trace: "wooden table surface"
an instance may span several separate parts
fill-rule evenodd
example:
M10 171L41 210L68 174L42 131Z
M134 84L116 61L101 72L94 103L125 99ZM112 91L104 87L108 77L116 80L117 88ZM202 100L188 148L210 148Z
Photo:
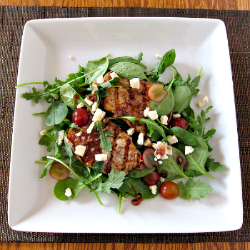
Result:
M139 7L162 8L181 8L206 9L229 10L250 10L250 0L178 0L180 1L172 0L115 0L111 1L107 0L0 0L0 5L25 6L47 6L70 7ZM237 250L250 249L250 243L220 243L222 242L214 243L208 242L210 243L198 243L190 244L192 243L160 244L148 244L110 243L106 244L102 243L0 243L0 250L43 250L78 250L82 249L87 250L93 249L94 250L142 250L156 249L167 250L199 250L207 249L212 250L216 249L231 250Z

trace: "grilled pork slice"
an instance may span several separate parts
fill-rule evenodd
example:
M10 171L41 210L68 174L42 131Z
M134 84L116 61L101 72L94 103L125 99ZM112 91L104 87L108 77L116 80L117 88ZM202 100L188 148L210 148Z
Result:
M148 89L155 83L144 81L145 80L140 81L140 89L133 88L126 86L131 85L130 84L128 79L123 78L116 84L119 86L125 86L127 87L119 87L121 88L113 87L105 90L110 94L104 98L104 109L108 110L114 114L114 117L127 116L131 116L140 118L144 118L143 112L148 107L150 111L150 100L148 96ZM126 120L125 121L129 126L135 128L136 132L141 132L145 134L147 133L147 128L145 124L137 121L133 124L130 121ZM107 81L111 79L110 72L108 72L104 77L104 81Z
M82 127L81 130L77 129L70 129L67 136L67 142L71 147L74 153L76 146L81 145L86 146L86 150L83 157L76 155L81 162L87 166L92 167L95 161L95 154L107 154L107 159L104 164L103 172L106 174L110 172L112 167L116 173L117 172L124 171L127 175L127 173L134 168L142 170L143 166L140 152L136 148L132 141L132 138L122 131L118 126L109 121L103 131L110 131L113 133L113 137L109 137L112 145L112 151L108 152L100 147L100 139L99 141L100 133L93 129L90 134L87 133L87 129L89 125Z

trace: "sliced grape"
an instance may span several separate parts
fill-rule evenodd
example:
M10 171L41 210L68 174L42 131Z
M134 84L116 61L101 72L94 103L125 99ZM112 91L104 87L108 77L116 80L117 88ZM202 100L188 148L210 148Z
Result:
M162 101L168 94L168 91L165 89L163 84L158 83L153 85L149 88L148 92L148 96L151 101L158 102Z
M147 148L144 152L142 156L143 162L145 167L149 168L150 169L159 164L153 159L155 158L154 154L155 150L152 148Z
M53 163L50 169L49 173L51 177L57 180L63 180L67 178L70 172L70 170L68 169L60 163L58 162L54 162L56 163Z

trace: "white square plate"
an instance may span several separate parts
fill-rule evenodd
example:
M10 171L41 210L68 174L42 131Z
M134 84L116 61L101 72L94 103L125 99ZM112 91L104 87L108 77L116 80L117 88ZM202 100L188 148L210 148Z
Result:
M32 86L18 87L16 97L9 188L9 226L15 230L40 232L91 233L178 233L222 231L235 230L241 227L243 218L240 166L235 108L230 61L226 30L223 22L219 20L207 19L167 18L82 18L78 19L58 19L36 20L28 22L25 26L22 42L18 79L17 85L27 82L47 80L52 83L55 76L63 80L72 72L77 72L79 64L85 66L88 60L98 59L110 53L110 57L125 56L135 56L140 52L144 52L143 61L151 70L157 61L155 54L163 54L170 49L175 48L177 56L174 64L184 78L190 73L193 79L196 75L200 66L204 67L200 84L202 96L207 95L209 99L209 105L215 106L208 115L212 118L206 129L216 128L217 132L211 141L213 149L212 157L228 167L220 173L212 173L216 179L211 180L206 177L200 177L209 182L214 189L208 198L199 201L193 200L189 202L180 198L168 201L163 199L159 196L153 200L146 200L138 207L133 207L129 201L122 203L121 215L117 212L118 200L115 195L100 195L105 206L100 206L95 197L86 190L79 194L75 200L64 202L56 199L53 194L53 188L56 181L47 176L41 180L39 177L44 166L33 163L46 154L46 148L38 145L39 133L44 127L44 121L42 117L35 117L31 114L47 110L47 104L43 102L36 104L21 98L21 94L31 90ZM170 69L164 73L162 78L166 83L171 77ZM201 112L194 103L200 98L195 96L192 104L197 114ZM73 55L73 60L69 60L69 55Z

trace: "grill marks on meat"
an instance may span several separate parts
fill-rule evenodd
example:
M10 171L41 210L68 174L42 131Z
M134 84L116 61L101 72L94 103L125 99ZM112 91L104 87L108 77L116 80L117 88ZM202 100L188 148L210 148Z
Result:
M143 112L148 106L150 110L150 100L147 94L149 88L154 84L143 80L139 82L141 86L140 89L137 89L129 87L123 87L117 88L117 87L105 89L110 94L104 98L104 109L105 109L113 113L115 117L126 116L130 116L142 118L144 117ZM143 132L145 135L147 132L147 128L145 124L137 121L133 125L130 121L126 120L125 121L129 126L134 128L138 132ZM119 86L131 85L130 84L128 79L123 78L116 84ZM109 72L104 76L104 81L107 81L111 79L110 72Z
M110 131L113 133L113 137L110 137L110 138L112 145L112 149L110 157L108 155L108 159L107 162L104 162L104 172L109 172L112 168L117 172L123 171L126 173L134 168L136 168L142 170L143 166L141 158L141 154L136 148L132 141L132 138L122 131L118 126L111 122L110 121L106 127L105 127L104 131Z
M104 164L103 172L107 174L111 171L111 167L117 172L123 171L127 174L131 169L136 168L142 170L143 167L140 152L136 148L132 141L132 138L122 131L118 126L111 122L108 122L107 126L105 127L104 131L111 131L114 135L111 137L109 137L112 145L112 151L108 152L105 150L100 148L100 142L99 138L100 136L99 132L93 129L91 134L87 134L87 129L89 124L81 128L82 133L80 137L76 135L81 130L75 129L70 129L67 136L67 143L71 146L73 151L77 145L82 145L86 146L85 155L82 157L77 155L78 159L84 164L92 168L95 161L95 154L100 154L102 153L107 154L107 159Z

